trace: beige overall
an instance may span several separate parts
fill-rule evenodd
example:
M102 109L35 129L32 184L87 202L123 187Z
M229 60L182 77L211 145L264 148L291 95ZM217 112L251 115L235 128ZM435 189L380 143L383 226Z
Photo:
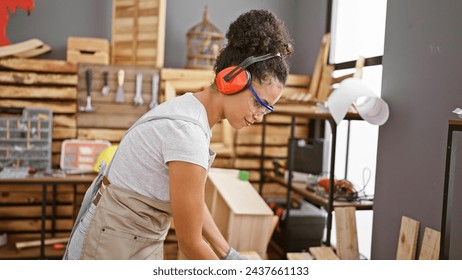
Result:
M83 245L81 259L158 259L163 259L163 243L170 227L170 216L171 210L169 202L162 202L110 184L105 190L103 195L100 198L97 196L93 203L97 203L96 211L90 225Z

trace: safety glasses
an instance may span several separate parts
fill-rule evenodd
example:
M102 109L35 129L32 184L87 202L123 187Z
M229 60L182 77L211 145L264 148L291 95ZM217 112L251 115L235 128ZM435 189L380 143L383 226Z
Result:
M254 97L254 99L249 99L248 103L251 110L255 115L265 115L274 111L274 106L269 105L264 102L259 96L255 90L252 86L253 85L249 85L248 87L252 93Z

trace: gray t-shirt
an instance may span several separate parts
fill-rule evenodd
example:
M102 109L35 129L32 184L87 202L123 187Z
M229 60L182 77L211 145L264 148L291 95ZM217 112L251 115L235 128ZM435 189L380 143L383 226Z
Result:
M152 116L169 116L176 115L195 120L199 123L175 119L157 119L143 123L135 127L123 138L113 159L108 176L109 180L116 185L136 192L143 195L163 201L170 201L168 167L166 163L172 161L182 161L199 165L208 171L216 154L209 149L211 132L207 117L207 113L203 105L190 92L180 96L163 103L145 114L142 119Z

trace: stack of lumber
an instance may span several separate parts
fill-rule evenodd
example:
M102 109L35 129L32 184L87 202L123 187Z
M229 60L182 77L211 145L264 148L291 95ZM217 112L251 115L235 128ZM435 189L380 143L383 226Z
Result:
M52 110L53 114L53 132L52 130L53 143L52 152L53 150L52 160L53 166L59 165L59 161L61 142L65 139L77 137L76 106L76 102L77 69L76 65L60 60L29 59L17 58L5 58L0 60L0 103L0 109L3 116L21 116L21 111L25 108L44 108Z

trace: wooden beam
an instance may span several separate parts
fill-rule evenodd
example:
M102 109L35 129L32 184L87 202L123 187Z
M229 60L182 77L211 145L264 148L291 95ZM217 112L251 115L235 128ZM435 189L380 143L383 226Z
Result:
M0 71L0 83L10 83L28 85L51 85L49 84L58 85L77 85L77 74L51 74L30 72L26 72Z
M34 49L39 47L43 45L42 41L38 39L30 39L25 41L4 46L0 46L0 57L6 57L11 56L15 54L20 53Z
M420 252L419 259L420 260L439 260L441 232L440 234L440 232L430 228L426 227L424 231L424 234Z
M317 95L319 85L323 71L324 66L327 64L327 60L329 52L330 40L330 33L328 33L323 36L319 52L317 58L308 90L308 93L312 94L312 96L316 97Z
M338 257L343 260L359 260L359 254L357 232L356 224L355 211L356 211L355 207L338 207L334 209L335 213L336 229L336 237L337 241L336 245Z
M0 98L5 98L28 99L43 99L66 100L76 100L77 92L75 87L55 87L45 86L37 87L23 86L25 87L17 86L12 86L0 85Z
M111 142L120 142L121 138L122 138L126 131L126 129L121 130L115 129L78 129L78 139L96 140L100 139L103 140L107 140Z
M9 58L5 59L0 59L0 66L14 70L25 71L47 72L62 73L77 73L77 65L61 60L32 59L16 58Z
M76 106L75 102L69 101L62 101L64 102L56 101L30 101L10 99L0 99L0 107L11 108L32 108L37 107L42 108L49 109L53 111L53 113L67 113L71 114L76 112Z
M42 45L36 48L18 53L14 54L14 57L25 58L30 58L38 56L46 53L51 52L51 48L49 45L45 44Z
M331 247L310 247L309 250L313 257L317 260L339 260L339 258L335 253Z
M202 80L213 81L213 80L215 76L213 71L211 70L188 69L163 68L162 70L161 68L161 79L170 81L173 80Z
M313 260L313 256L309 253L307 252L304 252L300 253L287 253L286 255L288 260Z
M31 241L28 241L18 242L17 241L15 245L18 250L26 248L35 247L41 246L41 240L35 240ZM44 241L44 245L52 245L60 243L66 243L69 241L69 237L66 237L62 238L55 238L45 239Z
M415 260L418 236L419 232L420 222L417 221L405 216L403 216L401 220L401 225L399 235L397 252L396 259L399 260Z

